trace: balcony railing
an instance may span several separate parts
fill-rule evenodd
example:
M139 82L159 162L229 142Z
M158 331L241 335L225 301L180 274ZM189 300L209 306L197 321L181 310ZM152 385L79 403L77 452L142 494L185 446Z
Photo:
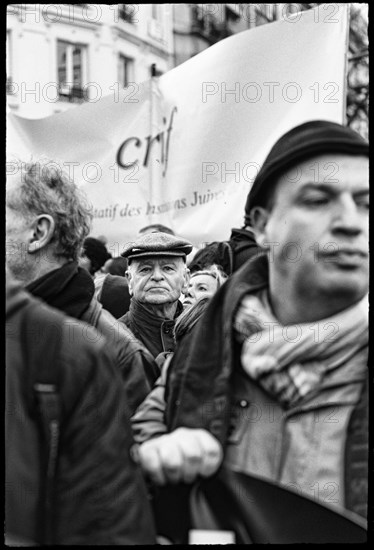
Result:
M198 7L200 6L194 6L192 13L191 33L196 34L205 39L212 44L230 35L231 34L228 28L226 21L217 21L212 14L205 12Z
M14 95L15 93L15 91L13 83L12 77L7 77L6 84L6 94L10 95Z
M59 100L66 101L74 103L81 103L87 100L88 98L87 94L87 90L85 90L79 86L70 85L66 84L61 84L59 87Z

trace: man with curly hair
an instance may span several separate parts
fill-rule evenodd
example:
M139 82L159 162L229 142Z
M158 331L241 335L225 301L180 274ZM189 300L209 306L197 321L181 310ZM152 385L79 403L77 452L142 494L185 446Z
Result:
M116 320L94 297L95 288L93 280L89 273L77 264L84 240L90 232L92 216L91 208L82 192L59 166L56 162L44 158L26 163L16 159L7 164L8 170L6 201L6 218L7 264L14 277L22 283L30 293L70 316L92 325L101 333L108 345L116 350L117 365L121 373L128 394L130 409L132 413L146 396L157 376L158 369L149 353L127 328Z

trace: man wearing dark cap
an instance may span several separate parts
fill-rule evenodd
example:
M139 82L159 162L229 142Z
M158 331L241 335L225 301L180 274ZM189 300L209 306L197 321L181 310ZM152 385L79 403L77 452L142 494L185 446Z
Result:
M103 267L107 260L112 257L108 251L105 245L101 240L92 237L88 237L83 241L82 253L79 258L79 265L87 270L94 277L97 272Z
M294 128L279 139L271 150L249 194L246 209L263 253L253 258L231 277L212 299L197 330L183 341L173 357L167 394L166 424L170 433L143 443L139 448L142 465L156 483L191 481L199 475L208 476L219 467L223 456L228 467L281 484L338 511L348 510L365 517L367 508L368 437L367 379L368 311L368 143L351 129L329 121L311 121ZM203 438L209 449L209 468L199 442Z
M126 324L137 338L141 340L155 358L160 354L174 351L175 344L173 335L174 321L183 310L182 304L179 300L181 293L187 288L189 279L189 272L186 265L186 256L192 251L192 244L186 240L176 236L161 232L144 234L134 242L127 245L122 255L128 259L128 268L127 275L129 283L129 290L132 297L129 312L119 319Z

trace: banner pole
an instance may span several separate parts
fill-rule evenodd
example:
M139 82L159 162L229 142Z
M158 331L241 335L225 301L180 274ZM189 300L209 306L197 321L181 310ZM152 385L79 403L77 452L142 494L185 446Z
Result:
M154 87L154 79L156 75L156 65L154 62L151 66L150 90L150 131L149 133L150 137L150 141L152 138L153 127L154 107L153 103ZM153 204L153 165L152 160L150 157L149 166L149 189L150 193L149 200ZM148 222L152 224L151 216L149 216Z

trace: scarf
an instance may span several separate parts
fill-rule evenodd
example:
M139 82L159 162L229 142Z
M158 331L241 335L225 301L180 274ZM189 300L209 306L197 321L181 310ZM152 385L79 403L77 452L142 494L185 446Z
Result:
M268 262L266 254L258 254L236 271L211 299L195 330L185 335L178 346L171 360L165 392L166 409L165 420L169 431L182 427L207 429L226 447L233 400L231 380L236 369L240 368L242 348L238 341L237 332L234 322L244 297L257 294L268 286ZM365 486L367 478L367 392L363 391L358 405L354 410L347 429L347 437L344 461L346 465L345 478L345 502L348 509L364 515L366 505ZM339 377L339 384L343 385L349 368L341 367L334 374L335 381ZM328 339L331 334L324 331L321 336L325 340L325 354L328 359ZM365 348L357 356L357 362L364 365ZM365 373L357 373L360 380L369 371L365 366ZM288 339L292 340L293 335L290 331ZM330 383L326 376L325 387Z
M305 323L282 326L273 315L266 290L262 290L256 295L245 296L240 304L234 323L237 338L242 342L246 334L252 334L244 340L241 357L241 361L244 371L270 394L283 404L286 408L292 406L319 387L327 373L344 364L362 348L366 346L368 338L368 300L367 296L355 305L335 315L315 323Z
M241 368L242 346L238 340L238 320L235 324L236 317L244 297L255 294L268 288L268 260L265 254L258 254L246 263L236 272L229 279L213 296L198 325L198 329L186 335L178 346L172 360L167 387L165 392L166 406L165 417L169 431L181 426L207 429L225 446L229 425L231 402L231 380L236 369ZM300 357L298 353L292 359L292 363L284 363L283 355L281 359L281 367L295 366L293 380L296 380ZM329 352L328 331L322 331L322 339L326 339L324 353L327 361ZM302 383L298 381L295 385L303 388L299 393L306 391ZM287 337L291 340L296 339L290 330ZM273 379L269 378L269 391L272 391ZM259 329L255 326L250 333L256 333ZM288 374L282 367L278 372ZM284 353L289 352L292 346L288 346ZM333 355L332 360L339 359L338 355ZM328 368L333 368L334 364L332 361ZM292 396L288 396L288 402L292 401ZM312 337L314 332L308 329ZM250 341L255 342L255 336ZM343 354L339 360L343 361Z
M33 295L40 298L49 305L62 311L72 317L79 319L88 307L94 295L95 289L93 279L86 270L78 266L77 261L70 261L59 268L48 273L29 284L26 288Z

